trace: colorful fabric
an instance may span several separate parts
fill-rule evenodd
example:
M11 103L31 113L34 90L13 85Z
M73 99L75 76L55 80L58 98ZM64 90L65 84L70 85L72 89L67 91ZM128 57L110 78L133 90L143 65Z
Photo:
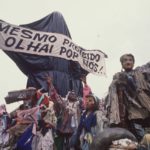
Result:
M54 107L52 106L54 106L53 102L50 101L49 103L49 107L45 110L46 114L43 118L44 122L49 124L53 127L56 127L57 119L55 115Z
M87 112L88 111L84 112L82 116L81 115L80 123L78 128L81 134L82 129L86 130L85 131L85 132L89 132L90 133L91 132L91 128L95 126L96 126L97 121L96 120L96 114L93 112L91 112L90 115L89 113L87 117Z
M90 87L86 84L85 84L83 88L83 106L85 109L86 101L86 96L90 94L91 92L92 94L92 91Z
M4 114L3 113L7 112L6 111L6 107L3 103L1 106L0 104L0 116Z
M58 129L60 132L65 134L66 133L72 134L77 128L78 127L80 115L79 114L79 101L69 101L69 99L65 98L67 99L63 99L64 104L64 108L62 108L62 114L60 114L60 118L61 117L59 124L58 122ZM62 105L61 107L63 107Z
M39 130L36 135L33 137L32 146L32 150L53 150L53 144L54 142L51 129L50 128L44 136L43 136Z
M36 106L45 105L47 108L49 105L49 97L48 96L44 94L39 91L37 91L36 96Z
M37 125L39 118L40 120L40 107L38 106L39 107L30 108L32 109L22 110L17 110L17 118L18 122L23 123L27 123L25 122L30 123L36 123Z
M18 150L32 150L31 144L32 146L32 140L34 135L32 133L32 127L33 129L32 124L21 136L17 142L17 147L16 145L17 149Z
M0 148L8 144L9 142L9 136L10 138L9 133L2 131L4 130L0 128Z

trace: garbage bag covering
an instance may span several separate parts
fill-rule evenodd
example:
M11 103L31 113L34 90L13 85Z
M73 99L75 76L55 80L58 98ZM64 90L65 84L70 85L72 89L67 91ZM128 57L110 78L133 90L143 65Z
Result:
M113 143L111 142L117 140L127 138L131 140L136 142L137 140L135 136L129 131L127 129L121 128L115 127L117 128L107 128L105 129L101 132L99 132L93 141L93 142L90 146L90 150L108 150L109 146Z
M86 74L87 76L87 71L84 70L79 64L79 63L73 61L55 57L49 56L40 56L21 53L17 53L8 51L4 51L16 64L19 68L28 78L27 83L27 87L33 87L38 88L36 89L43 88L47 93L48 89L45 79L45 76L50 75L53 79L53 83L59 94L64 97L67 93L69 90L73 90L80 96L82 96L82 87L83 89L80 79L81 75ZM54 12L39 20L32 23L26 24L20 26L27 28L40 31L58 33L65 35L71 38L71 36L66 23L62 15L58 12Z

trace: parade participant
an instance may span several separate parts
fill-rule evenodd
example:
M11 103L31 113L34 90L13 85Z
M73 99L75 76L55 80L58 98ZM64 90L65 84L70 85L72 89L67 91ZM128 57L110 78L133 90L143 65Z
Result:
M122 66L122 71L114 75L113 80L109 88L109 92L107 98L106 97L107 104L106 102L106 107L108 111L108 115L110 126L112 127L116 126L126 128L132 131L139 141L140 140L141 140L144 135L144 125L149 125L147 121L149 117L150 113L150 82L149 83L146 77L149 72L150 68L150 62L143 66L135 69L133 69L135 61L134 55L130 54L125 54L119 58Z
M83 108L85 108L86 98L86 96L91 93L92 93L92 91L90 87L87 83L87 80L86 75L81 75L83 76L79 79L81 79L83 83L83 97L82 104Z
M10 117L6 109L6 108L5 104L1 104L3 105L0 105L0 149L4 147L9 144L9 134L7 132L8 127L9 129L10 123Z
M81 116L80 122L77 130L76 137L76 142L75 139L72 139L72 142L71 140L70 144L73 148L73 144L76 150L78 145L82 150L88 150L89 148L89 143L90 145L92 141L95 135L96 135L97 129L96 130L97 124L97 120L96 113L94 113L98 110L99 104L99 98L97 97L93 94L90 94L86 96L86 103L85 107L86 109ZM77 144L78 141L81 144Z
M66 97L61 97L57 92L54 86L53 85L53 81L51 77L50 76L46 76L45 78L47 82L49 88L48 92L49 92L48 94L50 98L54 103L54 109L56 113L57 118L58 118L57 122L57 126L55 131L54 134L56 148L59 150L65 149L65 150L69 149L69 141L70 137L74 132L77 128L79 123L80 115L80 103L76 94L75 91L68 91L68 95L67 93Z

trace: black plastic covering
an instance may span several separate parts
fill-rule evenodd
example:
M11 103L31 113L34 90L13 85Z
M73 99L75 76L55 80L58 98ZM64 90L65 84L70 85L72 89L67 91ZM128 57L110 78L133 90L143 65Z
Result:
M48 56L40 56L28 54L11 52L9 51L4 51L16 64L23 73L28 77L27 86L28 87L34 87L38 89L43 87L45 91L49 91L46 83L45 76L51 76L53 79L53 83L59 94L64 97L67 93L69 90L73 90L80 96L82 96L82 84L80 78L83 74L87 74L87 72L83 69L81 67L77 62L72 61L60 58ZM21 25L23 27L40 31L59 33L67 36L71 39L71 36L66 23L62 15L58 12L54 12L49 15L39 20L29 24Z

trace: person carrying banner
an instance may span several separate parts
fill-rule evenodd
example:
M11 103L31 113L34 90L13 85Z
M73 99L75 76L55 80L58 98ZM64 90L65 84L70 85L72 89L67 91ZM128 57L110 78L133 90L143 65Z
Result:
M133 69L135 60L134 56L131 54L125 54L120 57L120 61L122 66L122 71L117 73L114 75L113 80L109 88L109 90L108 94L106 98L106 107L108 111L108 115L109 121L111 127L117 127L115 126L126 128L133 132L136 137L140 141L144 135L144 127L145 125L150 126L148 122L148 120L150 116L150 82L148 82L147 77L147 76L150 72L150 62L149 62L145 65L142 66L135 69Z

